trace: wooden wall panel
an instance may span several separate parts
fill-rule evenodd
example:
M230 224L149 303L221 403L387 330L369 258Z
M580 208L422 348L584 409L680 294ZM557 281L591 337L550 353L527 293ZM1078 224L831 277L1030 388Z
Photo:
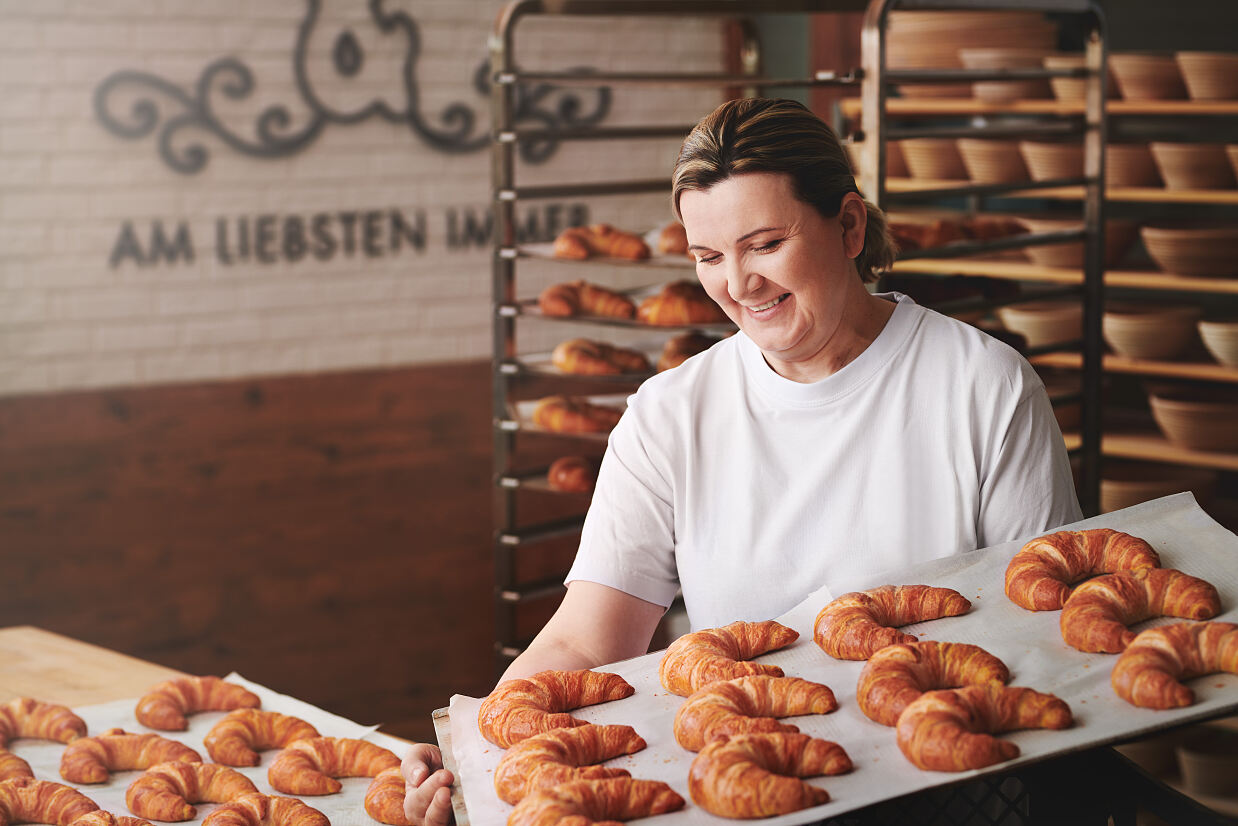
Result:
M385 724L388 731L417 739L433 737L428 715L454 692L483 693L492 682L489 364L474 362L405 369L0 399L0 551L4 564L0 625L29 623L194 673L233 671L361 722Z

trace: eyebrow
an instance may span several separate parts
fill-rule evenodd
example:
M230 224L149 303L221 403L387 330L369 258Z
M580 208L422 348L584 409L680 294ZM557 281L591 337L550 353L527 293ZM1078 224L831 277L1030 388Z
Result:
M738 244L764 232L775 231L780 228L768 226L753 230L743 235L736 239L735 243ZM694 244L687 247L688 251L695 250L709 249L706 247Z

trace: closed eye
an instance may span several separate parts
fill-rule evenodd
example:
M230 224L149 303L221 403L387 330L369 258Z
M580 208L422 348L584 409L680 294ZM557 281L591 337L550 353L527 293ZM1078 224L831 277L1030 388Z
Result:
M779 248L781 244L786 240L782 238L780 238L769 242L761 246L754 248L754 252L762 253L771 252Z

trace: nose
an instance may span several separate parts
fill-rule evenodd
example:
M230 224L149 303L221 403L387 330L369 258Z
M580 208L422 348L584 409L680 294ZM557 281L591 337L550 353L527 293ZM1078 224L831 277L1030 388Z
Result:
M728 267L727 278L727 291L733 301L740 302L747 296L759 289L763 283L763 277L756 273L751 271L746 263L740 260Z

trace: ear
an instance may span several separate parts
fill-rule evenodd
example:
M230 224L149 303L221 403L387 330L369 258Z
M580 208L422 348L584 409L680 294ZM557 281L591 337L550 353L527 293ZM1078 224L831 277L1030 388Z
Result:
M851 192L844 196L839 213L839 217L843 232L843 241L844 251L848 258L855 258L863 251L867 224L867 211L862 198L859 194Z

